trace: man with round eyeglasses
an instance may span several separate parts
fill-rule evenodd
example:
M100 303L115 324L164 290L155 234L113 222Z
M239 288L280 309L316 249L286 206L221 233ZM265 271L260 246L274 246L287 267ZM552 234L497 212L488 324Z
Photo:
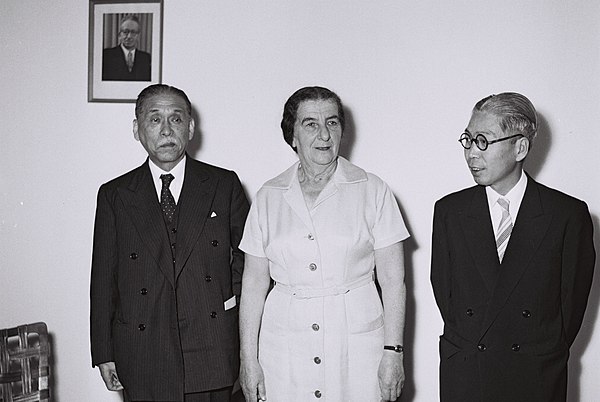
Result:
M437 304L444 322L444 332L440 339L440 401L447 402L565 402L567 390L567 365L570 348L581 326L590 289L595 261L592 222L586 203L538 183L522 170L537 133L537 114L529 99L519 93L502 93L484 98L475 105L468 126L459 138L468 167L477 185L451 194L438 201L435 205L432 246L431 280Z
M119 43L116 47L104 49L102 63L102 81L151 81L151 55L137 48L139 43L140 31L140 23L138 18L134 15L128 15L120 22L119 37Z

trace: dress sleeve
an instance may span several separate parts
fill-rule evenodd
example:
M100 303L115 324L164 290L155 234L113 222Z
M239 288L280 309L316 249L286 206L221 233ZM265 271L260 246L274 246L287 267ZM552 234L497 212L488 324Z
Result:
M375 178L378 183L376 193L377 199L376 206L377 210L375 222L372 231L374 242L374 249L380 249L406 239L410 236L395 198L394 195L387 184L379 179Z
M259 194L252 204L245 224L242 239L240 243L239 248L246 253L258 257L266 257L264 249L262 230L260 224L259 204L258 200Z

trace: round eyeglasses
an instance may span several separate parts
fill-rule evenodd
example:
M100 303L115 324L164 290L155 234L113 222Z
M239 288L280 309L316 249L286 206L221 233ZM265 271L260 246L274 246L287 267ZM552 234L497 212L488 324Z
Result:
M490 141L483 135L481 134L476 135L474 139L469 133L465 132L460 136L459 140L458 140L465 149L471 149L473 142L481 151L485 151L489 145L499 142L518 137L523 137L523 134L517 134L510 136Z

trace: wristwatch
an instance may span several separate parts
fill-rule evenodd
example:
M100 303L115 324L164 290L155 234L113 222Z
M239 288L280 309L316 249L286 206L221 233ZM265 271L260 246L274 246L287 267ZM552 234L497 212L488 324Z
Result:
M401 345L394 345L396 346L389 345L385 345L384 348L386 350L391 350L398 353L402 353L404 351L404 347Z

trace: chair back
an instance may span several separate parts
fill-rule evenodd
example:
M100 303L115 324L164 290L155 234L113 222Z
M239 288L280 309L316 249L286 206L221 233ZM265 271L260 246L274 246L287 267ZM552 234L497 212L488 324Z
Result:
M49 380L49 358L50 350L48 339L47 327L44 322L22 325L14 328L0 329L0 402L21 402L50 401Z

